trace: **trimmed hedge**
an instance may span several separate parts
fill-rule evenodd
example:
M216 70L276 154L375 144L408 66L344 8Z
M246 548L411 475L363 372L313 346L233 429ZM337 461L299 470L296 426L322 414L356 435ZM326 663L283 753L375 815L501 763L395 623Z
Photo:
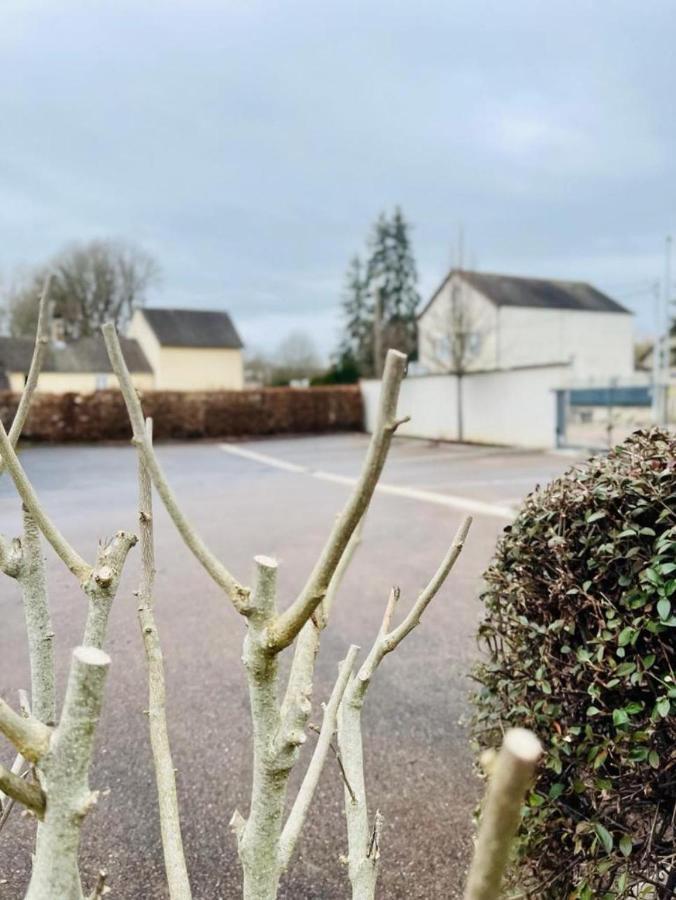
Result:
M363 429L363 411L359 386L336 386L303 389L285 388L236 391L190 392L147 391L141 397L145 414L153 417L156 439L220 438L278 434L309 433ZM28 440L61 442L76 441L122 440L131 438L131 430L121 394L116 390L105 390L89 394L35 394L23 435ZM8 429L19 401L19 395L0 391L0 417Z
M620 898L641 896L642 884L676 882L674 814L676 797L676 438L658 429L635 434L605 457L595 458L529 495L512 527L507 528L485 577L485 619L478 634L488 657L473 672L483 688L475 695L474 735L482 746L498 746L503 728L516 724L534 729L546 746L546 760L528 801L512 877L531 898Z

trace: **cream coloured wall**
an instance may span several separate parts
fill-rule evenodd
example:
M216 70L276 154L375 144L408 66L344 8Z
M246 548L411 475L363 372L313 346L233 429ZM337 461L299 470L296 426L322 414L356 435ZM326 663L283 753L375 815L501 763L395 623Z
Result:
M155 375L155 390L242 390L244 383L242 352L238 349L175 347L161 346L141 310L137 310L132 318L128 336L137 340L150 364Z
M132 338L137 340L153 371L157 375L159 369L161 346L153 331L148 324L142 310L137 309L133 315L128 332L128 337Z
M189 348L161 347L157 366L155 387L159 390L242 390L244 382L242 354L240 350L213 348Z
M42 372L39 377L37 387L37 392L58 394L67 393L91 393L99 389L117 387L117 378L111 373L70 373ZM134 386L143 391L151 390L155 387L154 376L150 373L133 373L131 377ZM26 376L22 373L8 373L11 391L19 393L23 390Z

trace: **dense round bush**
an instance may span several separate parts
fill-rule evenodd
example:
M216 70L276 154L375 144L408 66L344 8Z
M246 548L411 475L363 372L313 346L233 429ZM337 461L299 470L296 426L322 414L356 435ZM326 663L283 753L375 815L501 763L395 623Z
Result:
M657 429L635 434L605 457L594 458L528 496L512 527L507 528L485 577L485 618L478 633L486 653L473 674L481 685L475 697L474 734L482 747L497 746L508 724L533 728L546 746L546 759L528 800L511 878L523 896L549 898L618 898L642 896L676 896L675 853L676 743L676 438ZM671 888L654 893L654 884L668 882Z

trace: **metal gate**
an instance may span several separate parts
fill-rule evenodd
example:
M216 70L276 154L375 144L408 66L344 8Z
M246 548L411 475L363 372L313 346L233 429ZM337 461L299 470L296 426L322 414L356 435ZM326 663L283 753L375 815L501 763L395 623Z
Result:
M622 441L636 429L651 426L653 419L653 405L652 386L624 386L616 384L609 384L604 386L580 388L561 389L556 391L556 446L583 449L607 449Z

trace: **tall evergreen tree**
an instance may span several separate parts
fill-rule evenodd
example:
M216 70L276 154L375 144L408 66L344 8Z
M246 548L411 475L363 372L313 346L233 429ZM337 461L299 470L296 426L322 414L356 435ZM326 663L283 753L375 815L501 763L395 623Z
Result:
M401 326L408 345L399 348L411 355L417 352L417 322L416 313L420 298L417 288L417 270L409 236L409 227L404 218L401 209L397 206L391 224L390 250L391 254L390 272L391 290L386 299L387 304L385 308L389 322Z
M343 310L345 325L345 332L340 351L341 356L350 357L357 365L362 374L371 374L373 367L373 310L368 288L364 266L357 254L350 262L346 275L346 280L343 298Z
M393 347L414 356L417 346L416 309L420 299L417 289L417 271L409 235L409 228L398 206L390 220L382 213L374 226L370 242L370 255L367 267L367 283L372 296L377 284L381 291L383 343L385 347Z
M368 261L365 268L357 256L352 260L348 270L343 305L345 320L345 336L340 352L351 354L363 375L374 375L375 359L375 288L380 290L381 313L380 324L380 342L384 348L393 347L414 356L417 347L416 309L420 298L417 289L417 272L409 235L409 227L399 207L390 218L382 212L374 225L368 243Z

